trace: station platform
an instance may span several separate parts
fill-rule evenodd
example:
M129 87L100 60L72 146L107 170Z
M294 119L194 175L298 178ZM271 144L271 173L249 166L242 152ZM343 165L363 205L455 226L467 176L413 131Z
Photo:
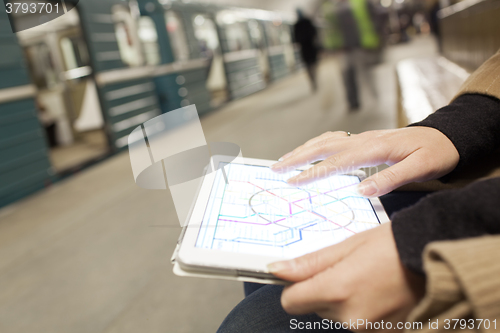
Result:
M141 189L134 183L128 153L123 152L0 211L0 332L12 333L23 332L121 333L132 332L214 332L225 316L243 297L242 284L237 282L176 277L169 261L180 232L172 200L168 192ZM307 140L326 131L342 130L357 133L371 129L394 128L396 124L396 86L394 68L397 61L404 58L437 54L435 41L429 37L416 39L409 43L388 48L383 62L372 69L373 87L361 80L361 110L348 112L341 74L342 55L325 56L319 68L319 91L312 94L305 72L298 72L249 97L234 101L217 110L202 117L202 125L208 142L215 141L234 142L241 147L243 156L268 159L276 159Z

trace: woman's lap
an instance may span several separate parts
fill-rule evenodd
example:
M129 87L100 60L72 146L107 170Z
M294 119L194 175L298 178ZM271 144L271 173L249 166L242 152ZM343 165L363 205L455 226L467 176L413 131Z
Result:
M329 325L329 321L321 318L315 314L311 314L299 316L288 315L281 306L280 300L283 286L275 285L267 285L245 284L245 290L252 286L253 291L245 297L245 299L236 306L225 319L217 333L227 333L231 332L246 333L252 333L256 332L263 333L278 333L294 331L303 332L325 332L320 325ZM313 327L315 322L317 329L306 329L306 327ZM304 330L299 328L304 326Z

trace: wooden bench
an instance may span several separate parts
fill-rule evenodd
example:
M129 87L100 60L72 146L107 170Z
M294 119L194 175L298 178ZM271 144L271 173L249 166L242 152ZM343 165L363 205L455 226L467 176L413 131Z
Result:
M404 127L411 123L420 121L436 110L448 104L459 90L460 87L470 74L464 69L443 57L427 57L425 58L417 58L404 60L399 62L396 67L398 86L398 127Z
M398 127L403 127L422 120L435 111L448 104L458 92L460 87L470 74L466 70L443 57L429 57L427 58L417 58L400 61L396 67L398 87ZM460 188L476 180L500 176L500 158L488 158L488 160L479 162L480 167L467 170L454 175L446 184L437 180L419 183L408 184L398 189L404 191L434 191L453 188Z

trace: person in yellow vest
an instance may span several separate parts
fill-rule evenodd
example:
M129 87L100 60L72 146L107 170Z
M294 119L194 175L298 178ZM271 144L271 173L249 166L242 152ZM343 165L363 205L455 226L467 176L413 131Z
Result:
M335 12L336 12L338 25L343 41L343 47L347 54L346 61L343 71L343 78L350 110L353 111L360 108L359 93L357 81L357 75L359 71L367 71L370 58L380 47L380 37L377 31L376 14L371 4L366 0L339 0L336 4Z

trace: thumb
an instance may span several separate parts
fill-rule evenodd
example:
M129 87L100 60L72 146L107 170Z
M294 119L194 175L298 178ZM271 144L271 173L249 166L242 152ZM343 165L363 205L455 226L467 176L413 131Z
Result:
M403 185L416 181L422 180L429 175L427 171L428 167L422 157L414 153L398 163L369 177L361 182L358 186L357 189L360 195L367 197L375 197L383 195Z
M280 278L288 281L297 282L305 280L311 277L342 260L346 256L363 240L355 235L345 241L306 255L290 260L275 262L268 265L269 272Z

